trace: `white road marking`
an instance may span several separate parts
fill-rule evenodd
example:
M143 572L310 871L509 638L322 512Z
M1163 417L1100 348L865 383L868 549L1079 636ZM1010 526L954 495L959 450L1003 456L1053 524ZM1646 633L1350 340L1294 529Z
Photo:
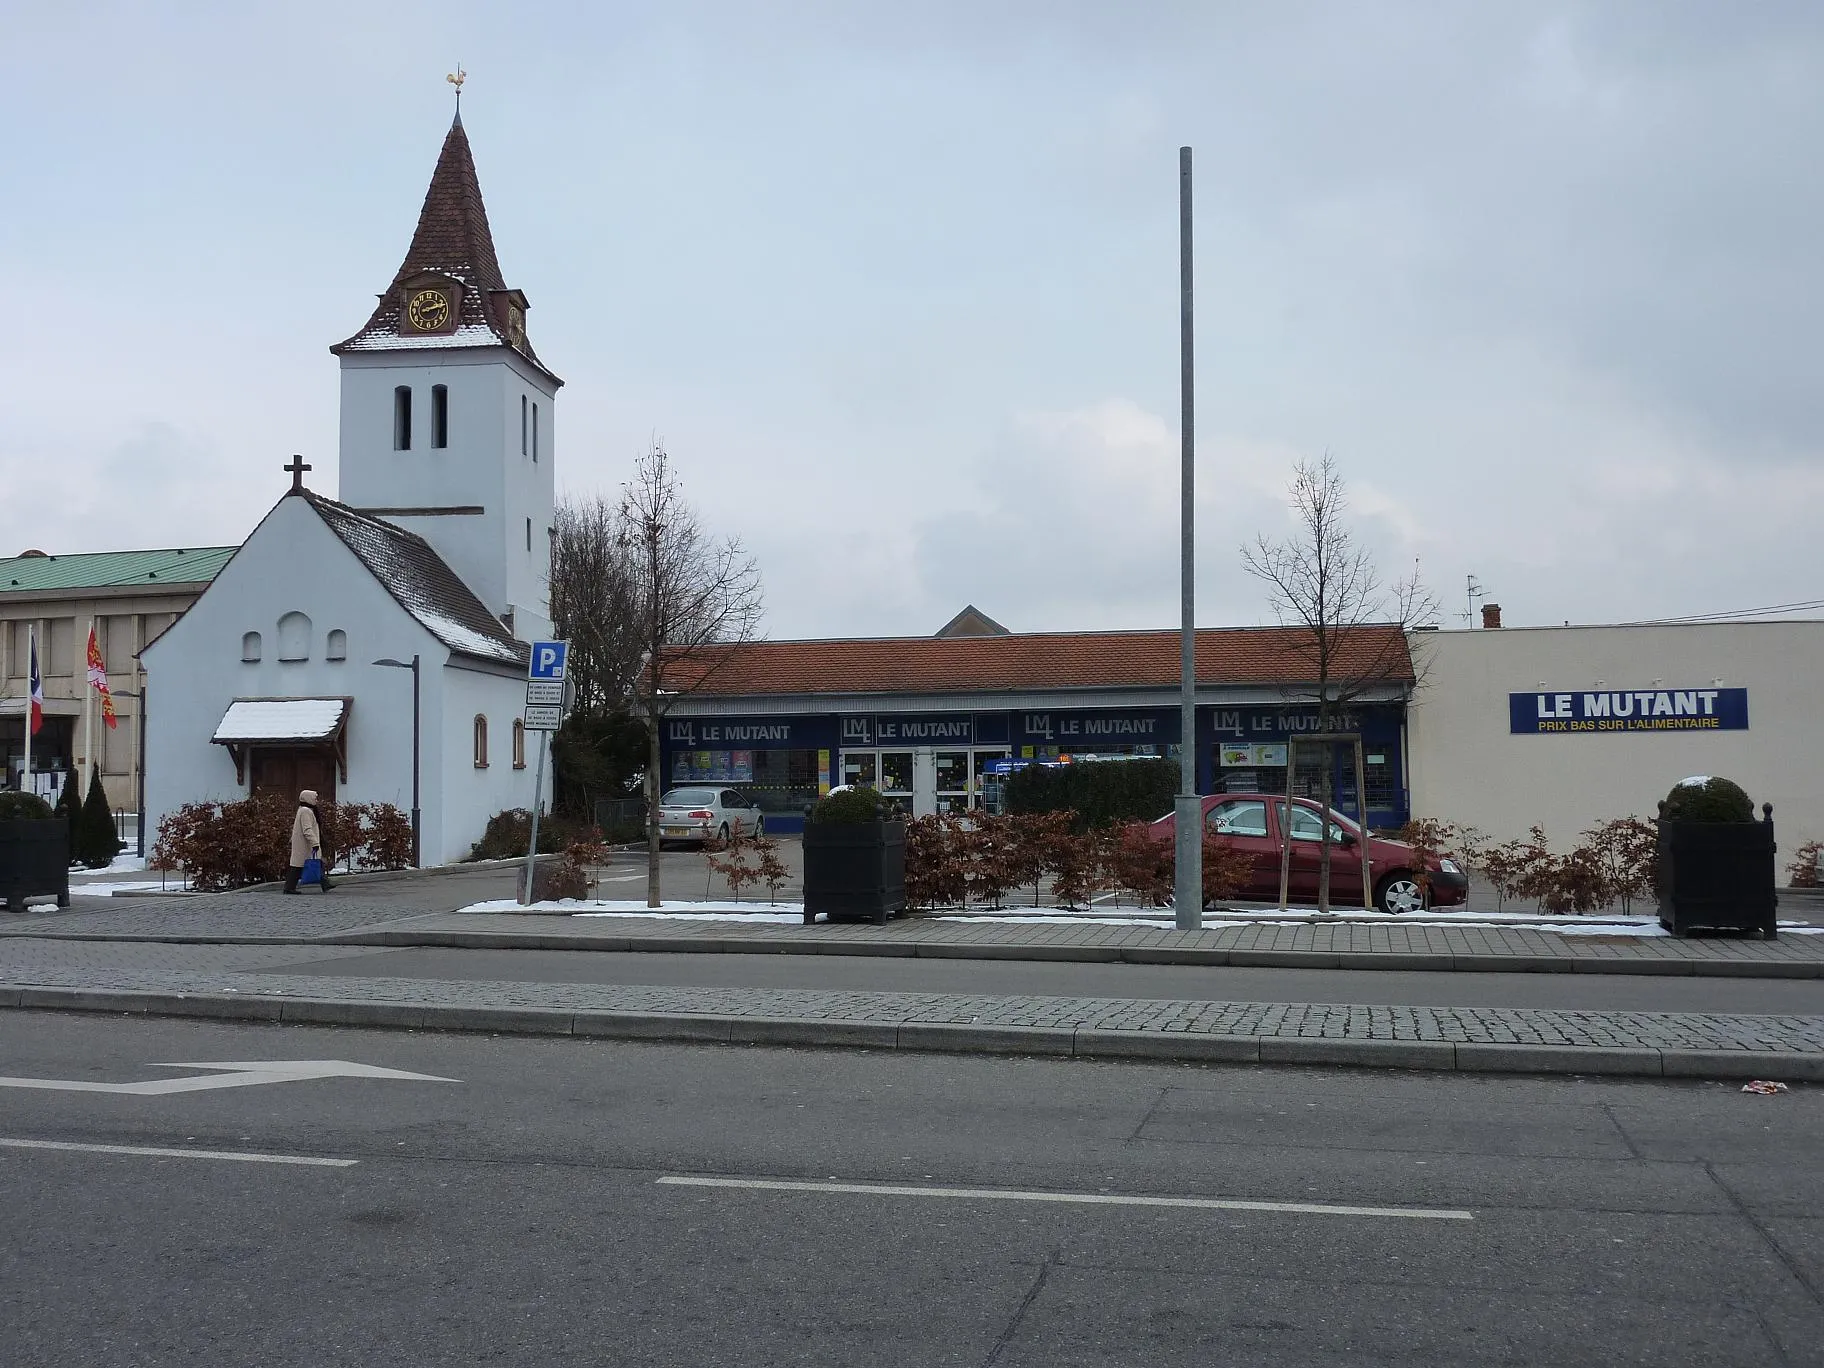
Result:
M0 1138L0 1148L26 1149L152 1157L198 1159L324 1167L349 1167L358 1164L357 1160L240 1152L62 1142L7 1138Z
M1464 1210L1361 1206L1226 1199L1009 1190L682 1176L662 1176L655 1181L665 1185L901 1197L952 1198L982 1200L1268 1212L1272 1213L1472 1221L1474 1213Z
M218 1070L222 1073L128 1083L102 1083L90 1081L10 1077L0 1077L0 1087L149 1096L336 1077L370 1078L409 1081L430 1081L452 1083L457 1080L336 1060L308 1060L300 1061L198 1062L152 1064L148 1067Z

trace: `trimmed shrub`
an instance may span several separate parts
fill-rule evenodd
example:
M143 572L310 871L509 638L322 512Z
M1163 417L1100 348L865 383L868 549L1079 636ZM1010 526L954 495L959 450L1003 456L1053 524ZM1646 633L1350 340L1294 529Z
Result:
M91 868L106 868L121 849L111 810L106 797L99 770L95 769L91 773L89 789L73 831L72 859Z
M0 820L45 820L56 816L52 806L37 794L21 791L0 791Z
M1698 777L1685 780L1674 786L1660 807L1660 820L1717 823L1740 823L1754 820L1754 806L1748 794L1731 780L1715 777Z
M881 820L888 815L885 805L876 790L864 787L855 787L821 797L811 810L808 820L816 823L841 824L866 824Z
M489 819L481 839L473 844L468 858L472 861L525 858L531 837L531 811L517 808L498 812ZM557 854L576 842L599 839L594 826L547 811L540 816L538 854Z
M1012 814L1071 812L1074 830L1105 827L1124 820L1153 820L1172 810L1180 775L1179 762L1165 758L1116 761L1085 761L1064 765L1031 765L1010 775L1005 788L1007 811Z
M297 804L280 794L262 794L232 803L190 803L163 818L148 861L151 869L184 869L196 889L218 890L283 879L288 865L291 831ZM326 867L340 861L350 869L402 869L410 864L410 820L394 804L322 804L318 808Z

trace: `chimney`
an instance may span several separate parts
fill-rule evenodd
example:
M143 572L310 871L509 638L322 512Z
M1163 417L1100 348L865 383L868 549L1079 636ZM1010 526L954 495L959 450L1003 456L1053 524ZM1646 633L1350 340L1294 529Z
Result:
M1500 629L1502 626L1500 605L1495 603L1486 603L1481 606L1482 622L1483 629Z

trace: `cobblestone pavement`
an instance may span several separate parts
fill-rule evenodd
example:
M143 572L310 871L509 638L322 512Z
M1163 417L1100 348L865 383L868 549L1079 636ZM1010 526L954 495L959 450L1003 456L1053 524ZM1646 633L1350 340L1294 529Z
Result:
M189 947L14 940L0 944L0 990L36 987L158 993L212 994L425 1007L656 1014L882 1024L930 1023L1332 1041L1433 1042L1613 1049L1737 1051L1824 1056L1824 1017L1759 1015L1340 1005L826 990L612 986L263 973L267 969L362 953L354 948L233 946Z
M344 886L331 894L287 897L267 888L191 898L121 898L86 906L0 916L0 939L59 937L213 943L245 941L289 944L361 939L364 943L632 950L646 948L813 953L1132 959L1165 954L1203 956L1207 962L1270 963L1279 954L1308 965L1332 956L1331 966L1562 969L1626 972L1770 973L1824 978L1824 935L1787 934L1777 939L1574 936L1505 926L1378 923L1227 924L1187 933L1155 926L1067 922L961 921L924 917L899 918L885 926L727 919L695 920L629 917L581 917L519 912L463 913L446 910L510 876L450 875L419 881Z

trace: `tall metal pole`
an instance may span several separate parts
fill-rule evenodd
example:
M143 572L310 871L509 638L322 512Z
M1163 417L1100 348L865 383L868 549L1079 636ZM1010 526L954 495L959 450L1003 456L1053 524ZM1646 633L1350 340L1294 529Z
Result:
M537 844L542 797L543 778L550 735L550 731L541 729L538 759L535 774L535 785L532 809L530 838L520 905L529 905L534 901L533 892L536 868Z
M411 819L412 829L412 859L414 868L422 868L421 821L421 805L420 676L420 655L414 653L411 664L413 683L413 714L412 735L413 743L412 782L413 786Z
M1192 149L1185 145L1179 152L1181 317L1181 649L1180 789L1175 801L1175 846L1174 879L1175 925L1181 931L1202 928L1201 850L1203 826L1202 805L1197 793L1197 757L1195 713L1194 524L1194 412L1192 222Z

